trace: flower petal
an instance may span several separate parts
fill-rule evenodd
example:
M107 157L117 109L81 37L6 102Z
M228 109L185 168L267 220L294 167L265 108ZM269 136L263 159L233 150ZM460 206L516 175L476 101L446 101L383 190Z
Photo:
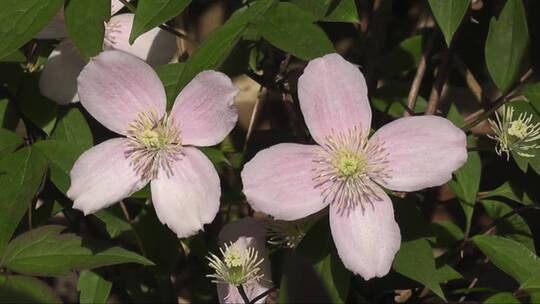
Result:
M371 110L368 99L366 81L358 68L345 60L339 54L330 54L323 57L315 59L309 62L298 82L298 94L301 108L307 126L314 140L321 145L325 142L325 137L335 132L344 132L355 127L361 126L362 130L369 131L371 123Z
M104 42L105 49L114 49L126 52L145 60L149 64L153 66L169 63L175 55L177 47L176 37L173 35L159 28L155 28L143 34L136 39L132 46L129 42L129 40L134 18L134 14L126 14L114 15L106 25L105 37Z
M132 168L124 153L127 148L127 139L123 138L115 138L104 142L84 152L76 161L70 173L71 181L71 185L66 195L74 201L73 208L81 210L87 215L95 212L117 202L122 199L128 197L145 186L146 182L141 180Z
M407 117L398 119L384 126L377 131L370 140L370 143L379 142L388 154L387 158L388 178L373 178L380 184L389 189L397 191L415 191L429 187L442 185L452 178L452 173L463 165L467 161L466 134L447 119L429 115L430 116Z
M39 80L39 87L42 95L60 104L65 105L78 100L77 89L77 78L84 67L86 63L70 43L63 43L53 50L45 64Z
M221 190L219 177L213 165L205 155L194 147L184 147L185 156L180 160L172 164L173 168L173 175L168 177L166 172L162 170L156 179L151 182L152 200L158 217L161 222L166 225L177 234L179 238L183 238L196 234L198 231L203 229L203 225L212 222L216 215L219 209L220 197Z
M387 274L391 268L392 262L396 253L399 249L401 241L400 230L394 219L394 214L391 200L381 188L376 187L377 194L382 200L372 202L374 205L366 204L363 212L361 208L357 207L349 213L341 213L335 205L331 205L330 210L330 225L333 238L335 244L339 255L345 267L354 273L360 275L366 280L375 277L381 277Z
M64 11L63 6L49 23L37 34L33 37L36 39L61 39L69 36L66 28L64 18Z
M159 118L165 114L166 101L165 90L160 80L152 68L143 61L132 55L119 51L104 51L89 62L78 77L79 95L82 104L89 113L101 123L112 131L125 135L129 125L142 113L155 112Z
M219 239L224 242L233 242L237 240L241 236L254 238L264 246L265 242L266 234L266 223L262 220L251 217L246 217L233 222L228 224L223 227L219 235Z
M319 189L315 188L313 168L315 160L322 149L318 146L285 143L273 146L257 153L254 158L245 165L241 175L244 187L243 191L249 203L256 211L260 211L273 216L278 219L289 220L295 220L317 212L327 206L324 202Z
M229 77L222 73L210 70L199 73L181 92L176 98L175 103L171 112L171 116L179 126L182 133L182 140L183 144L202 146L211 146L221 142L226 135L234 128L238 118L238 112L233 103L235 97L239 91L232 83Z
M117 12L121 10L124 6L124 5L121 1L117 0L111 0L111 15L113 15ZM132 0L128 0L129 3Z

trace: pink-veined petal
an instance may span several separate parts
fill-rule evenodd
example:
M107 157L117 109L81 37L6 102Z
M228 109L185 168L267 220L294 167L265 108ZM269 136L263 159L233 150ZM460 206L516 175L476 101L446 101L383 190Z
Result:
M161 170L156 178L151 183L152 200L159 220L176 233L179 238L189 237L203 229L203 225L212 222L218 212L219 208L221 190L219 177L212 163L202 152L192 147L184 147L183 151L185 155L182 159L172 164L173 175L167 176L166 172Z
M121 51L105 51L90 60L78 77L79 95L82 104L88 112L102 124L114 132L126 135L129 124L136 120L141 113L156 113L159 119L165 114L166 100L165 91L162 83L152 68L139 58Z
M223 242L228 243L237 241L245 247L250 246L256 248L260 257L264 258L264 262L260 265L261 273L265 276L260 280L244 286L247 295L250 300L261 294L272 287L270 262L269 261L265 245L266 239L266 223L261 220L250 217L246 217L224 226L219 235L219 239ZM243 301L236 287L228 284L217 283L217 290L220 303L242 303ZM255 303L264 303L266 296L259 300Z
M147 182L141 180L140 176L135 173L125 155L128 140L124 138L114 138L106 141L86 151L78 158L70 172L71 182L67 195L74 202L73 207L82 211L86 214L91 214L97 211L115 203L129 196L144 187Z
M346 268L368 280L374 277L381 277L387 274L391 267L395 254L399 250L401 241L400 229L395 221L392 203L390 198L386 195L382 189L374 185L375 189L380 200L373 201L373 205L368 203L364 204L364 211L358 206L349 212L341 213L339 209L334 205L330 205L330 225L333 239L337 249L338 254Z
M452 178L452 173L463 165L467 159L466 134L447 119L438 116L426 115L428 116L407 117L398 119L384 126L377 131L370 140L370 143L379 143L385 149L384 153L389 154L386 158L388 178L374 178L379 184L389 189L397 191L415 191L429 187L442 185Z
M63 105L78 101L77 88L77 78L84 67L86 63L81 57L72 44L66 41L58 46L50 55L45 64L39 80L39 87L42 95L58 103Z
M113 15L117 12L121 10L124 6L124 5L121 1L117 0L111 0L111 15ZM129 2L132 0L126 0Z
M233 102L238 90L227 75L219 72L208 70L200 73L186 86L176 98L175 103L171 112L171 116L178 125L182 133L182 144L201 146L211 146L221 142L226 135L233 129L236 124L238 117L238 112Z
M61 39L69 36L66 28L64 18L64 11L63 6L48 24L44 27L39 33L34 36L35 39Z
M136 39L132 46L129 42L129 38L134 20L134 14L126 14L114 15L106 25L104 44L105 49L114 49L126 52L145 60L149 64L153 66L165 64L169 63L174 56L177 48L176 40L175 36L159 28L155 28L143 34Z
M298 82L298 93L301 109L307 126L314 140L321 145L325 143L325 137L332 134L344 132L355 127L360 127L365 132L369 131L371 123L371 110L368 99L366 81L358 68L337 54L329 54L309 62Z
M295 220L312 214L326 207L319 189L315 188L314 175L314 161L322 150L319 146L285 143L273 146L257 153L253 159L246 163L241 175L244 188L243 191L247 198L249 204L256 210L273 216L278 219L289 220Z

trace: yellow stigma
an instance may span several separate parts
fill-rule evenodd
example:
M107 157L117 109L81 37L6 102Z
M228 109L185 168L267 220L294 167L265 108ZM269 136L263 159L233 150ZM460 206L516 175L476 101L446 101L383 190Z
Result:
M366 172L367 162L364 156L360 154L352 153L347 151L337 152L334 162L334 166L341 177L353 177L358 176Z
M162 136L160 136L160 133L154 129L148 129L141 132L140 137L141 142L142 142L146 147L156 149L161 147L163 142Z
M237 267L242 265L243 263L243 256L239 249L235 247L229 247L229 250L225 252L224 260L226 265L229 267Z
M508 130L508 134L519 138L522 139L526 136L528 129L528 127L526 123L525 123L521 120L517 120L510 123L512 124Z

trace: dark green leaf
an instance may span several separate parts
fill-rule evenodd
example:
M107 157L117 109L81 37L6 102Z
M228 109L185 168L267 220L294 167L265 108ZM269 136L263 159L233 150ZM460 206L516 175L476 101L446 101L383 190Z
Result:
M459 241L463 240L464 236L463 232L454 222L448 221L434 221L431 225L437 240L437 245L445 247L450 247Z
M80 273L79 280L77 286L77 290L80 291L79 301L81 304L106 303L110 292L112 288L112 283L106 280L98 274L92 271L85 270Z
M444 265L444 266L437 268L436 272L437 274L438 282L442 284L452 280L462 279L463 277L461 274L448 265Z
M491 235L478 235L473 238L474 244L488 257L493 264L506 273L516 279L519 283L523 283L533 275L540 272L540 261L535 254L522 244L507 238Z
M62 141L75 146L82 152L92 147L93 145L93 137L91 131L85 118L78 108L71 108L59 118L58 122L51 136L51 139Z
M338 22L349 22L358 23L359 21L358 11L354 0L292 0L291 2L305 10L309 11L316 17L317 21Z
M177 96L175 94L176 86L178 78L179 79L184 67L184 63L176 63L172 64L162 65L155 68L155 70L158 75L164 86L167 97L168 104L172 104Z
M435 262L431 246L430 246L428 241L424 239L412 240L414 241L403 242L400 249L396 255L393 263L393 267L395 271L420 283L431 289L437 295L444 299L444 294L439 284L439 276L435 267Z
M4 0L0 2L0 28L0 59L11 54L30 40L43 28L44 28L60 9L64 3L64 0Z
M540 83L536 83L527 86L524 88L523 93L528 100L531 104L536 110L536 111L540 112Z
M190 4L191 0L139 0L129 40L131 44L142 34L156 27L178 15Z
M422 35L416 35L404 40L397 46L390 50L390 51L384 58L381 63L380 70L386 76L391 76L414 69L418 64L422 55L422 44L423 40Z
M529 227L523 218L519 214L515 214L506 218L497 224L497 234L500 236L504 236L521 243L533 252L535 252L535 247L532 233ZM486 212L493 220L497 220L514 211L513 209L503 202L491 200L482 200L481 202Z
M501 197L507 198L511 200L519 203L525 205L529 205L533 203L529 196L521 189L519 184L511 182L506 182L495 189L484 194L482 198Z
M512 293L508 292L500 292L490 297L484 301L484 304L518 304L521 302L513 296Z
M52 181L58 189L66 194L70 184L70 172L73 165L82 152L80 148L67 142L56 140L47 140L45 141L40 141L33 146L44 155L48 159L50 166L50 175Z
M447 44L449 47L455 32L461 23L463 18L465 15L469 6L470 0L429 0L429 3L435 18L444 35Z
M102 51L105 28L105 22L109 20L111 13L110 4L110 0L94 0L90 1L84 0L70 0L65 10L65 22L69 36L84 58L89 58L94 56Z
M123 233L131 230L131 226L124 218L124 216L118 205L114 205L105 209L100 210L94 214L97 218L103 222L105 226L105 229L111 238L115 238L119 236Z
M0 214L0 253L2 252L6 244L11 237L17 226L22 216L24 215L41 184L47 167L47 161L41 154L30 148L24 148L11 155L5 157L0 160L0 200L0 207L2 211Z
M50 134L56 122L58 111L58 104L51 100L41 95L38 85L39 79L39 74L33 73L23 78L23 82L20 89L20 93L19 97L21 110L25 117L29 119L34 124L43 130L45 133Z
M7 245L2 259L4 266L11 270L19 273L43 276L55 276L66 275L72 270L80 270L91 269L104 266L126 263L135 263L145 265L152 265L152 262L144 257L120 247L109 247L80 237L74 234L59 234L66 227L51 225L37 228L29 231L19 236Z
M312 15L303 11L297 6L293 4L284 2L280 2L277 6L267 12L264 18L257 23L256 27L261 36L275 46L301 59L308 60L334 52L334 48L332 43L322 29L317 25L313 23L315 21Z
M0 275L0 303L42 303L46 304L55 303L63 303L60 299L50 287L42 281L35 278L18 275Z
M520 0L507 1L498 18L491 20L485 46L485 55L486 63L489 73L497 86L502 92L507 92L520 76L527 54L529 42L529 37L525 12L522 1Z
M1 158L7 155L13 151L23 143L23 140L16 134L12 132L5 129L0 128L0 158Z

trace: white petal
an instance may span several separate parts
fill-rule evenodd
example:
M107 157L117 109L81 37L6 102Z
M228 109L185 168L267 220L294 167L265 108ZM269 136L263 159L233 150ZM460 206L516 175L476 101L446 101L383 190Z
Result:
M164 171L160 171L157 178L151 182L152 200L159 220L165 224L181 238L193 235L203 229L203 225L212 222L218 212L219 208L221 190L219 177L213 165L203 153L192 147L183 147L185 155L182 159L173 163L173 175L169 177Z
M129 196L144 187L146 182L142 181L132 168L129 161L125 156L125 152L127 147L127 139L123 138L115 138L104 142L88 150L81 155L75 163L70 173L71 181L71 185L66 195L74 201L73 207L82 211L86 214L90 214L95 212L119 201Z

